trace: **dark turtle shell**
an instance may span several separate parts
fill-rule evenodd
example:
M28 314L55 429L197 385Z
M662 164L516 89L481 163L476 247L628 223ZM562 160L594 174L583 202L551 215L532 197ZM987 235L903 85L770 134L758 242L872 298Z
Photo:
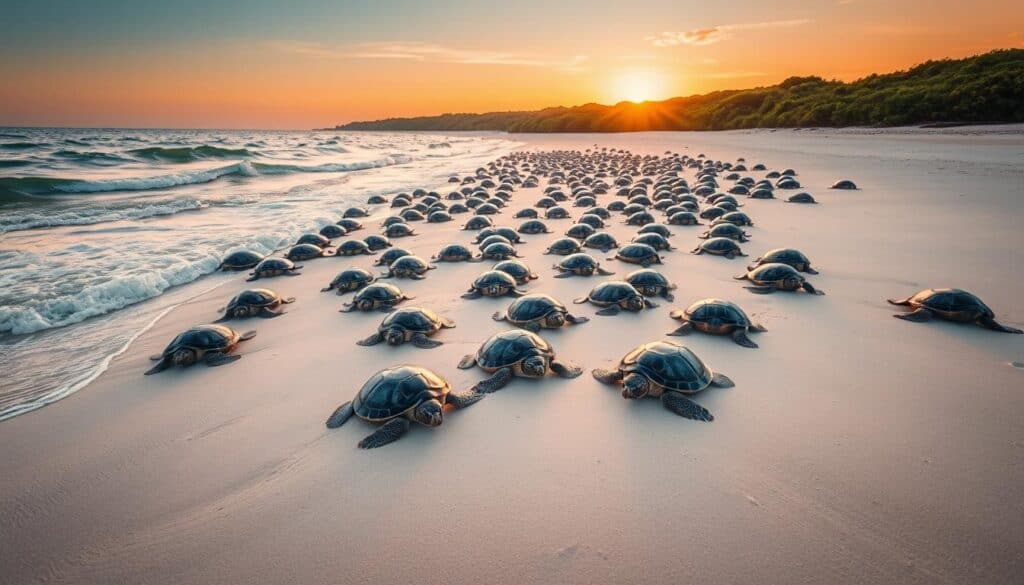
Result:
M368 245L362 240L353 239L342 242L336 249L336 255L343 256L350 256L363 254L367 254L371 251Z
M482 344L476 355L477 362L482 368L495 369L511 366L525 359L535 356L542 356L549 359L554 359L554 352L551 346L539 336L531 332L519 329L501 332L492 336Z
M601 207L595 207L588 210L584 216L595 215L606 221L611 218L611 214L609 208Z
M442 327L443 321L440 316L433 311L425 308L415 307L410 307L397 310L387 315L380 324L378 329L381 334L390 329L396 329L427 334L433 333Z
M801 203L814 204L818 202L808 193L806 192L801 192L793 195L788 198L786 202L797 203Z
M726 222L713 225L708 231L702 235L706 238L714 238L721 237L728 238L739 241L746 241L746 234L742 228L735 224Z
M518 229L518 233L529 234L547 233L551 231L544 222L536 219L524 221L519 227Z
M620 368L624 374L637 373L667 389L687 393L694 393L706 388L711 384L714 374L693 352L684 346L672 342L658 341L639 346L622 358Z
M435 210L430 213L427 218L427 221L431 223L442 223L452 221L452 218L450 214L443 210Z
M376 277L367 270L360 268L350 268L340 272L331 282L326 290L335 289L341 291L350 291L357 290L376 280Z
M285 258L266 258L254 267L254 274L258 275L264 273L278 271L288 271L295 270L296 266L292 261Z
M539 214L536 209L530 208L526 208L517 212L513 217L516 218L537 218Z
M401 211L400 216L407 221L421 221L425 219L425 216L419 210L412 208Z
M713 206L707 208L700 212L699 216L704 219L712 220L722 216L728 211L718 206Z
M500 243L508 245L511 245L511 243L508 239L501 235L495 234L497 233L493 233L480 240L478 244L478 248L482 250L488 246L495 243Z
M492 269L481 274L475 279L472 285L472 289L477 290L481 290L493 286L499 286L503 288L514 289L517 283L514 277L504 271Z
M994 313L980 298L969 292L959 289L949 288L941 289L928 289L918 292L909 299L910 304L915 307L924 307L942 313L961 313L973 316L986 317L993 317Z
M229 302L225 308L226 314L231 315L231 311L236 308L243 307L268 307L280 303L282 299L277 293L271 290L263 288L247 289L235 295Z
M598 261L587 253L574 253L564 258L557 266L563 270L569 271L582 270L594 270L598 265Z
M287 259L297 261L306 260L319 257L324 255L324 250L318 246L311 244L300 244L290 247L285 255Z
M494 229L493 234L501 236L507 239L510 243L515 244L520 243L523 241L517 231L509 227L498 227Z
M327 237L317 233L306 233L299 237L295 245L308 244L314 245L320 248L324 248L330 246L331 242Z
M345 210L342 217L349 218L366 217L368 214L367 210L361 208L353 207Z
M495 242L488 245L482 249L483 258L495 260L503 260L517 255L516 249L510 244L502 242Z
M654 216L650 213L646 211L639 211L632 214L627 218L626 223L630 225L637 225L642 226L654 222L655 220Z
M583 223L578 223L569 227L569 228L565 233L566 236L579 240L584 240L595 232L595 228L589 224Z
M382 253L375 264L376 265L389 266L394 262L400 258L411 254L411 252L406 249L397 247L393 247Z
M682 211L672 214L669 218L669 223L673 225L699 225L700 222L698 217L694 212Z
M707 298L694 303L685 309L684 314L689 321L708 325L717 328L722 327L745 328L751 326L751 321L744 311L736 303L714 298Z
M657 251L664 250L671 250L672 248L671 243L663 236L654 232L641 234L633 238L632 242L638 244L644 244L653 248Z
M634 271L627 275L624 280L646 296L662 295L673 286L663 274L656 270L647 268Z
M638 296L642 296L637 289L627 282L623 281L608 281L600 283L589 292L588 297L591 301L595 301L602 304L616 304L623 300Z
M408 207L411 203L411 199L406 196L399 195L392 200L391 207L396 208Z
M263 260L266 256L247 250L239 250L228 255L222 260L221 267L222 270L242 270L254 267Z
M753 226L753 222L749 216L746 213L738 211L733 211L722 215L722 216L714 221L719 222L726 222L740 226Z
M327 238L333 239L342 237L347 234L347 230L344 228L335 224L327 224L320 229L319 234Z
M579 242L571 238L560 238L552 243L544 253L566 255L578 252L580 248Z
M791 265L780 263L769 263L762 264L750 270L747 276L753 282L776 283L789 279L793 279L798 283L802 283L805 279Z
M514 323L523 323L539 319L555 311L567 314L567 310L564 305L549 295L540 293L534 293L518 298L511 303L506 312L507 318Z
M404 255L389 265L389 271L392 275L399 274L423 274L432 267L426 261L419 257L414 255Z
M495 205L491 203L483 203L475 208L476 213L480 215L493 215L499 213L499 208Z
M618 212L622 211L626 206L626 202L617 200L608 203L604 208L610 212Z
M381 195L371 195L367 200L367 204L375 205L379 204L383 204L388 202L387 198Z
M475 215L469 219L463 227L466 230L479 230L491 226L493 223L491 219L485 216Z
M618 259L627 261L638 262L636 263L647 261L655 263L660 263L660 257L656 249L649 245L641 243L631 243L619 249L616 255Z
M509 275L519 284L524 284L529 280L537 277L526 264L518 260L509 259L497 263L493 266L492 270L503 272Z
M584 241L582 245L585 247L603 250L608 250L619 247L619 244L615 238L609 232L601 231L588 236Z
M461 261L468 260L473 258L473 252L465 246L458 244L450 244L443 247L433 259L440 261Z
M451 205L448 209L448 214L456 214L467 213L469 212L469 208L461 203Z
M811 262L801 251L791 248L779 248L770 250L765 253L753 262L757 265L772 263L778 263L787 264L800 271L807 271L811 266Z
M405 237L415 235L413 228L406 224L400 223L389 225L384 231L384 235L389 238Z
M351 218L343 218L336 223L337 225L343 228L348 232L356 231L363 228L362 223L355 219Z
M556 207L551 207L546 210L545 215L545 219L564 219L570 217L569 212L565 209L559 206L554 206Z
M238 340L239 335L233 328L223 325L209 324L192 327L175 337L163 351L163 355L167 356L181 349L190 349L202 351L223 351Z
M426 368L408 365L403 365L379 371L369 378L356 395L352 405L356 416L369 421L382 421L400 416L410 411L426 401L436 399L443 401L450 391L449 383L439 375Z
M371 300L381 302L394 302L399 300L403 295L402 291L396 286L389 283L377 282L367 286L359 291L353 301Z
M738 244L732 239L724 237L713 237L700 244L699 249L712 254L723 255L727 254L731 251L739 255L741 250Z
M856 190L857 188L856 184L852 181L848 180L840 180L833 183L830 187L831 189L852 190Z
M597 230L604 228L604 221L599 215L588 213L583 215L577 220L578 224L585 224Z
M382 249L391 247L392 244L387 237L372 234L367 236L363 240L364 242L371 251L381 250ZM405 225L403 224L394 224L397 225ZM395 226L390 226L389 228Z
M540 208L545 209L557 206L557 201L550 197L545 196L536 201L534 205L536 208Z
M640 228L636 233L640 234L656 233L664 238L668 238L672 236L672 233L668 227L660 223L650 223Z

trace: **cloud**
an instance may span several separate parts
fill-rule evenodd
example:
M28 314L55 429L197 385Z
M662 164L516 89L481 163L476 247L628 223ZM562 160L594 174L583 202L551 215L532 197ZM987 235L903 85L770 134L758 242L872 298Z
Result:
M683 45L708 45L732 38L734 32L739 31L760 30L798 26L810 23L811 19L794 19L788 20L720 25L677 32L664 32L655 36L650 36L645 39L658 47L669 47Z
M326 45L299 41L272 41L269 45L273 50L310 57L333 59L370 59L426 61L457 64L515 66L550 68L571 72L583 70L588 57L581 55L577 55L559 59L547 59L528 54L481 50L461 49L430 43L411 41L362 43L357 45L331 47Z

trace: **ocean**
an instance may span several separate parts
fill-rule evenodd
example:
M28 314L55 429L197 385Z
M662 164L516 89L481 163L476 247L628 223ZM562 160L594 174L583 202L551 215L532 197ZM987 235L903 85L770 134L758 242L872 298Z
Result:
M371 194L387 195L416 188L443 190L451 173L468 173L518 146L504 135L490 134L341 133L329 131L253 131L0 128L0 421L40 408L85 387L134 339L175 306L228 280L215 272L223 255L242 248L269 254L290 244L300 235L337 221L346 208L363 204Z

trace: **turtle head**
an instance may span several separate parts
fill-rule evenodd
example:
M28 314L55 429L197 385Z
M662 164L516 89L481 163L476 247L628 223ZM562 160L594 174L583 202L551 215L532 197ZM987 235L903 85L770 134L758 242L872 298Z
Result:
M643 296L639 295L636 295L625 300L625 309L632 311L640 311L644 309L645 305Z
M371 299L361 299L355 301L355 308L359 310L366 311L371 311L374 307L374 301Z
M503 286L496 284L488 286L484 292L488 296L492 296L494 297L501 296L503 292Z
M230 310L230 315L235 318L247 318L253 314L249 306L239 306L234 308Z
M546 317L546 323L548 327L553 328L557 328L561 327L565 324L566 320L564 314L555 310Z
M631 373L626 376L623 381L623 387L622 394L625 399L638 399L648 395L650 381L645 377L636 373Z
M426 426L435 427L443 423L443 405L437 400L427 400L416 407L413 411L412 416L415 421Z
M383 335L384 339L389 345L396 346L402 344L405 337L403 331L397 328L390 328L385 331Z
M171 359L172 365L182 367L186 367L194 364L197 360L197 354L194 350L186 348L182 348L177 350L172 354Z
M547 372L548 366L546 358L539 356L533 356L524 360L522 364L522 370L523 374L530 377L539 378L545 376Z

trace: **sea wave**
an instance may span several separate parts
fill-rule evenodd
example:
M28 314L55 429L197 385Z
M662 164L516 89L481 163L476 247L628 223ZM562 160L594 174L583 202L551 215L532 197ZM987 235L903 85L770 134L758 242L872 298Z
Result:
M206 208L210 204L191 197L177 200L155 203L135 204L127 206L110 208L83 208L55 212L51 210L43 212L9 213L0 216L0 233L59 226L88 225L116 221L145 219L152 217L163 216Z
M256 155L255 153L245 148L232 149L222 148L206 145L169 148L161 147L149 147L130 150L126 153L140 159L155 161L181 163L210 159L246 158Z

